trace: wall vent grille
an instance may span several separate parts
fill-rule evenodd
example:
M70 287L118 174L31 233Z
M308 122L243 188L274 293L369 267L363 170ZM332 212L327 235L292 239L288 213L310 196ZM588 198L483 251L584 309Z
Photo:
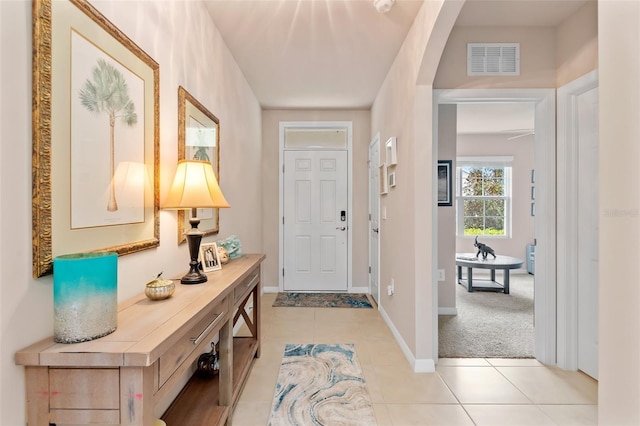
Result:
M520 75L520 47L519 43L468 43L467 48L467 72L468 76L515 76Z

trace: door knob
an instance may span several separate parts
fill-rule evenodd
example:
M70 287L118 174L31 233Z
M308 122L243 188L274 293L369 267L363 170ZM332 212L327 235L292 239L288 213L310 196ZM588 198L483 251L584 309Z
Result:
M345 231L346 229L346 227L336 227L337 230Z
M372 232L379 233L379 228L373 228L372 230L374 231Z

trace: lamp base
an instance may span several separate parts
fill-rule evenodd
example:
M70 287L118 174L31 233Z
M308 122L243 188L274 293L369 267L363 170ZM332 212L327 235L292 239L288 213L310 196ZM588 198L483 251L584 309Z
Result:
M197 227L200 221L196 216L195 209L192 209L192 216L190 219L190 223L192 227L189 232L186 233L186 237L190 254L189 272L181 278L181 283L189 285L202 283L208 280L207 276L200 271L200 263L198 260L199 249L203 233L198 230Z
M195 284L199 284L207 281L207 276L202 273L198 271L194 272L190 271L181 278L181 283L184 284L188 285Z

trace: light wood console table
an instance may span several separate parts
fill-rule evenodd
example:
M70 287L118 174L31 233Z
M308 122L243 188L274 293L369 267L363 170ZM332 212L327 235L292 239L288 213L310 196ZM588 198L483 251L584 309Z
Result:
M26 367L27 425L72 424L100 424L153 425L158 406L171 404L162 417L168 426L189 425L219 425L229 422L232 410L255 359L260 352L260 266L265 257L261 254L247 254L224 265L222 269L208 274L208 282L197 285L181 285L178 279L174 296L161 301L151 301L141 294L119 305L117 331L102 338L77 344L58 344L50 337L16 353L15 363ZM219 332L220 371L216 378L204 379L195 374L197 358L203 353L210 351L210 343ZM242 316L251 332L251 337L233 338L233 326ZM253 312L248 314L245 307L250 299L253 303Z

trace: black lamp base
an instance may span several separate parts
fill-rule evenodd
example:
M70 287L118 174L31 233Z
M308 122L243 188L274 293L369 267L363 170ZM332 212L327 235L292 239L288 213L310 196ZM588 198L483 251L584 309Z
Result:
M198 271L194 273L190 271L190 272L184 275L181 279L181 283L187 285L204 283L208 280L207 276L202 273Z
M207 276L200 271L198 259L200 244L202 239L203 233L198 230L197 227L200 221L195 215L195 210L190 221L192 227L189 232L186 233L186 237L189 249L190 257L190 271L181 278L181 283L187 285L204 283L208 280Z

